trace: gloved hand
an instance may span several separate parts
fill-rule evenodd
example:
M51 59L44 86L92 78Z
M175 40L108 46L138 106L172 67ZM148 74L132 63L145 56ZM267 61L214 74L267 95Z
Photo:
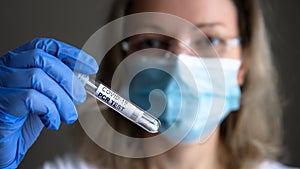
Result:
M34 143L44 126L49 129L57 130L62 121L68 124L73 123L77 118L77 113L74 104L78 104L84 102L86 95L85 90L79 79L75 77L72 70L76 69L75 71L86 74L93 74L97 72L98 68L96 61L90 56L76 48L61 42L52 39L44 38L38 38L8 53L0 58L0 168L16 168L24 156L29 147Z

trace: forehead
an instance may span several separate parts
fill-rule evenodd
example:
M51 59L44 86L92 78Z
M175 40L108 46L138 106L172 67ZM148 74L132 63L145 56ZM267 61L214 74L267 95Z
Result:
M185 19L194 24L199 24L217 22L228 26L232 25L235 26L237 19L236 9L234 3L230 0L171 0L132 0L130 12L134 13L139 12L162 12L171 14Z

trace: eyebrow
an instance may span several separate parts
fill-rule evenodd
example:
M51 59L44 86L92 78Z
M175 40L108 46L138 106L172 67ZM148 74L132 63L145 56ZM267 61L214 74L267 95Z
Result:
M144 24L141 26L145 26L146 28L150 28L154 30L163 31L163 29L157 25L153 24Z
M219 22L215 22L211 23L204 23L196 24L195 27L200 28L206 28L218 26L222 26L223 24ZM151 28L155 30L159 30L162 31L162 28L156 25L148 24L144 24L149 28Z
M212 23L205 23L197 24L196 27L199 28L203 28L212 27L224 25L222 23L218 22L214 22Z
M210 22L206 23L202 23L193 25L196 26L192 28L193 31L193 28L196 28L196 30L199 29L211 28L219 26L222 26L223 24L219 22ZM153 30L155 32L157 31L161 33L165 33L166 31L165 29L155 24L154 24L145 23L141 24L141 26L147 29Z

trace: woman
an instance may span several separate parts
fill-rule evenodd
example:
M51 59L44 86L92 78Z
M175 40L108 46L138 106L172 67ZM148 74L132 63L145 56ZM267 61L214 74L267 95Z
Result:
M280 115L280 105L278 99L276 85L276 76L273 66L261 12L257 1L249 0L244 1L234 0L224 0L220 1L214 0L190 0L182 2L178 0L171 1L157 0L148 1L132 0L128 2L122 1L116 3L114 17L143 12L159 12L174 15L184 19L195 25L205 34L222 57L241 61L241 65L238 70L236 80L241 90L240 105L238 109L232 109L214 130L210 130L204 143L179 144L167 151L157 155L145 158L133 158L121 157L105 151L86 139L81 149L82 156L79 158L71 156L61 159L52 164L45 164L44 168L72 168L77 167L122 168L210 168L216 169L221 168L235 169L246 168L285 168L274 161L278 155L280 147L280 125L279 121ZM48 54L57 56L63 63L77 71L88 74L96 73L95 64L90 58L88 62L93 66L89 67L80 66L77 70L70 60L71 54L65 51L76 51L72 54L77 55L78 51L65 44L55 41L53 46L48 44L44 48L44 43L38 40L19 48L3 57L1 63L7 67L17 67L21 64L15 58L30 49L42 48L47 54L35 51L24 56L39 56L46 59L37 65L31 66L40 68L47 73L40 77L50 76L60 85L54 94L48 93L37 83L36 87L32 87L50 98L54 103L50 103L46 98L42 100L46 106L36 107L30 103L31 108L23 107L23 109L40 111L39 117L29 115L17 121L22 121L20 128L28 123L41 119L42 123L34 125L29 125L36 138L44 125L51 129L57 129L61 120L68 123L73 122L77 118L74 107L65 105L73 105L72 100L76 103L81 103L84 99L84 93L74 95L69 87L71 79L66 76L59 76L60 71L69 72L59 60L49 59ZM156 35L150 35L145 46L135 48L135 37L126 39L126 45L121 49L121 45L117 45L110 54L113 54L113 60L105 58L98 77L108 84L110 83L112 74L109 74L123 58L137 50L149 48L164 48L157 44ZM114 128L124 134L136 137L153 137L125 120L103 108L102 112ZM25 144L24 149L1 160L1 166L17 166L28 148L35 139L31 139L31 141ZM166 48L176 55L184 54L195 55L185 45L179 43ZM12 109L3 109L1 114L23 117L24 114L15 113ZM55 71L44 65L59 62L61 69ZM228 39L239 39L231 49L226 47ZM4 87L21 88L25 86L2 82ZM51 110L55 111L54 105L60 110L50 115L42 112ZM19 142L19 134L11 139L14 143ZM8 151L2 145L1 154ZM152 151L143 147L139 151ZM2 99L2 105L10 105ZM31 98L30 102L41 102ZM19 124L12 119L8 122ZM29 62L22 66L28 68ZM218 50L219 45L225 50ZM3 121L2 126L9 123ZM94 165L90 167L87 162ZM22 128L23 132L28 130ZM34 72L32 76L38 74ZM68 93L63 95L58 93ZM55 99L55 95L60 96ZM9 138L4 133L3 136ZM112 134L111 139L115 139ZM105 75L101 74L106 71ZM72 113L68 114L67 110ZM77 84L81 88L80 84Z
M143 1L117 2L113 15L116 18L126 15L141 12L161 12L175 15L187 20L195 25L202 25L214 23L220 23L220 25L212 26L201 30L211 39L228 39L238 37L242 39L241 43L229 51L221 54L223 57L240 59L243 62L238 75L238 82L242 89L241 102L241 108L237 111L231 112L213 133L205 143L196 145L179 145L165 153L157 156L141 159L122 158L102 151L92 151L96 148L89 141L83 146L82 151L89 160L107 165L108 168L177 168L254 168L261 165L270 168L265 162L268 160L274 160L280 148L280 138L279 128L280 106L276 92L276 74L274 70L271 58L262 16L259 5L256 1L186 1L182 3L178 1L167 2L158 0L156 1ZM154 47L162 47L160 46L155 46L156 37L154 35L152 44L149 42L144 48L128 49L124 53L120 53L122 49L115 47L114 51L110 53L111 57L122 55L127 56L137 50ZM114 117L107 117L113 119L114 123L111 124L118 130L137 137L133 132L121 130L131 125L125 122L124 126L119 124L124 121ZM107 72L112 69L111 65L116 65L120 62L117 58L115 64L111 63L108 58L108 64L104 60L101 72ZM102 80L110 84L111 82L111 75L105 76L100 74ZM174 53L188 53L185 49L179 48L172 51ZM107 69L105 65L111 66ZM135 126L133 131L136 131ZM128 41L130 44L130 37Z

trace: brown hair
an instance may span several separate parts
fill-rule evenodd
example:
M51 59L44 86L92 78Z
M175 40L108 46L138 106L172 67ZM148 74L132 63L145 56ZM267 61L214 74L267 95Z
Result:
M274 159L279 152L281 131L280 126L280 119L281 107L278 96L276 71L274 69L263 17L258 0L233 0L238 13L238 21L239 29L242 40L243 54L249 65L244 84L242 88L241 107L239 111L233 112L221 123L220 130L220 148L219 159L226 168L234 169L247 168L251 168L266 159ZM87 141L82 148L85 155L88 155L90 160L95 161L106 167L113 168L146 168L144 159L133 159L121 157L107 152ZM120 131L125 133L138 129L117 116L112 115L112 113L104 113L111 125L117 129L124 124L128 131ZM127 12L129 1L121 0L116 2L113 8L112 19L124 16ZM102 72L111 72L123 58L119 58L118 60L104 59L101 66ZM118 45L107 55L121 55L120 45ZM99 75L98 76L109 85L111 77ZM106 68L105 65L111 65ZM129 135L136 136L134 134Z

